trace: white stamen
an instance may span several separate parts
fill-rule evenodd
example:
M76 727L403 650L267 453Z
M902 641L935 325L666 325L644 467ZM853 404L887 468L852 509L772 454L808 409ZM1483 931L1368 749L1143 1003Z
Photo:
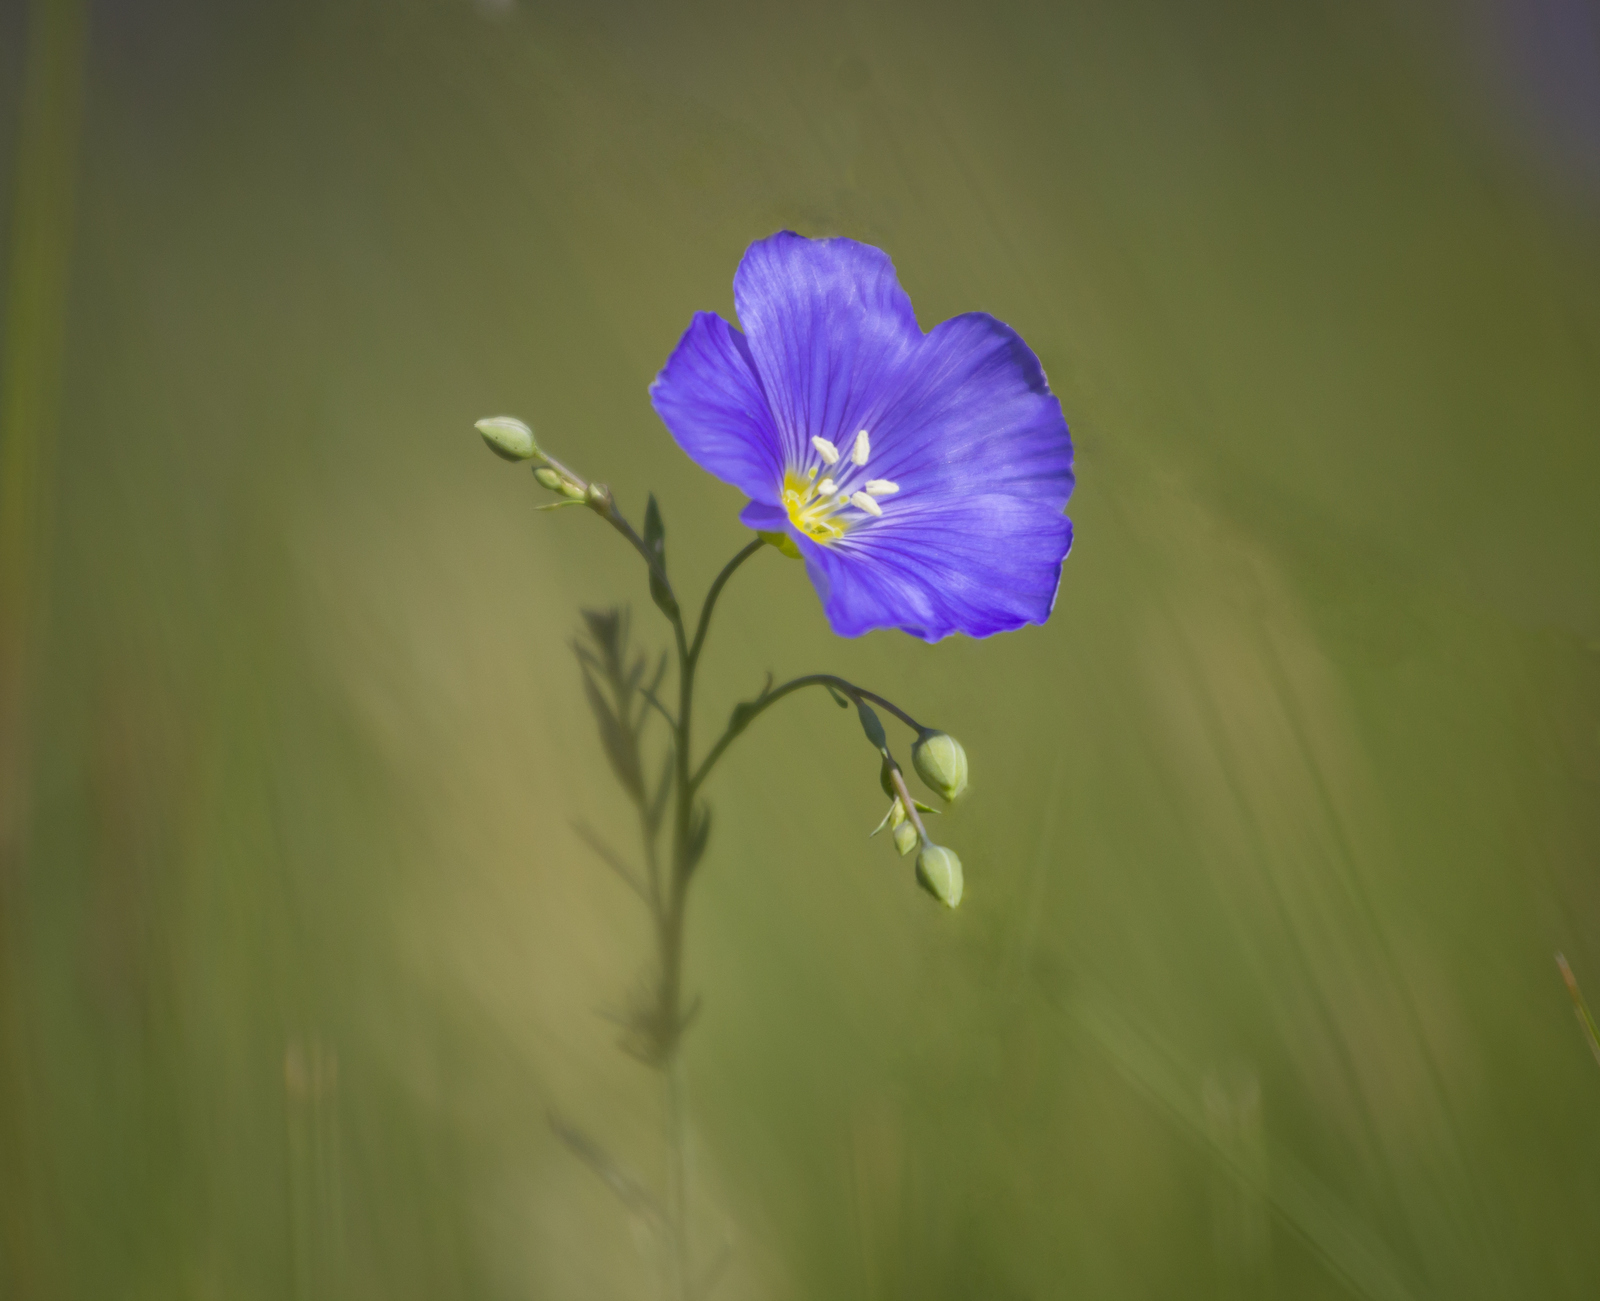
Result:
M858 466L864 466L868 460L870 449L870 441L868 432L864 429L857 434L851 454L851 461Z
M877 479L866 482L865 491L873 497L880 497L892 495L899 491L899 485L891 481L882 479Z
M882 509L874 499L865 492L856 492L849 499L851 504L872 516L881 516L883 513Z
M837 447L830 441L819 436L814 436L811 440L814 447L822 457L826 464L832 465L838 462L840 458L840 453Z
M816 491L819 496L828 496L834 494L837 490L838 485L832 478L825 478L816 485Z

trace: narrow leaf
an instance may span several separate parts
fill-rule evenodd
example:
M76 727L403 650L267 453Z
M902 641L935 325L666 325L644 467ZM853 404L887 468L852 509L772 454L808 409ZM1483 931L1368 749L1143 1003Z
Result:
M864 702L858 702L858 715L866 737L873 746L881 752L887 749L887 741L885 731L875 711Z
M825 688L839 708L843 709L848 708L848 700L830 684Z
M645 518L643 539L648 550L656 562L650 571L650 589L653 602L670 618L677 617L679 606L666 581L665 531L658 504L652 493L648 500Z
M651 494L648 499L644 522L643 539L652 553L664 562L664 525L656 498Z

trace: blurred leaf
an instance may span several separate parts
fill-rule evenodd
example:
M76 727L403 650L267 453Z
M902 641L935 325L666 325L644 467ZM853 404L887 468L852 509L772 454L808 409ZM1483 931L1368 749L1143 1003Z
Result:
M650 894L641 877L632 870L586 823L575 821L571 824L573 829L585 842L641 899L650 902Z
M652 835L658 830L662 819L672 787L675 771L675 747L669 745L663 757L662 770L658 779L656 790L649 807L648 823Z
M586 697L596 720L604 750L619 781L635 801L643 801L643 787L635 738L624 727L604 698L588 670L585 666L582 671Z
M712 822L711 808L708 804L700 803L691 821L685 866L690 872L695 868L702 857L708 844Z
M659 1232L668 1222L658 1201L639 1179L623 1168L598 1142L581 1130L551 1112L549 1119L551 1129L566 1147L606 1183L629 1210L643 1217Z

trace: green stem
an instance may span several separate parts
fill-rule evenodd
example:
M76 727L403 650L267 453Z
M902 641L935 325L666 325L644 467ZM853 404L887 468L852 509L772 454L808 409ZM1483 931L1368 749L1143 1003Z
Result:
M692 643L688 640L674 594L668 615L675 632L679 674L679 704L673 727L675 773L671 863L664 889L656 892L654 906L661 977L656 1011L660 1056L667 1092L668 1142L671 1162L669 1272L669 1293L680 1301L687 1301L694 1289L692 1256L689 1239L688 1186L680 1035L684 1027L681 1005L687 895L693 868L689 855L693 808L697 785L691 778L692 721L696 670L717 601L730 578L764 543L758 538L749 543L724 566L713 582L702 605ZM644 558L654 577L671 593L662 565L613 505L608 491L592 507L627 539Z
M758 536L748 544L727 563L713 582L703 604L695 635L688 654L691 665L697 664L709 627L714 608L723 588L736 570L762 547L768 544Z
M907 814L917 831L922 844L927 845L933 843L921 819L915 802L904 781L902 773L897 763L890 759L889 763L890 779L898 795Z
M814 674L794 679L765 693L755 701L742 706L700 766L691 781L691 790L698 790L724 752L755 718L787 695L807 687L816 686L832 687L857 702L869 701L885 709L919 734L927 730L906 712L885 698L834 675Z

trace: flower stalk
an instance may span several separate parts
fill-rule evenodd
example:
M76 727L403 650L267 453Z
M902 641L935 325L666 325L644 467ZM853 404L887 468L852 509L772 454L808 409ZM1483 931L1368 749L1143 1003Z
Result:
M771 679L755 698L737 704L724 728L697 764L694 758L694 711L698 670L717 605L732 576L770 541L759 534L737 552L711 582L691 628L668 574L665 521L652 495L641 532L625 517L608 486L583 477L545 452L521 422L505 416L479 425L494 452L507 460L531 460L537 482L561 498L554 506L585 505L628 542L645 563L651 599L673 629L673 653L663 653L648 674L646 657L630 647L630 620L622 610L584 612L588 641L574 644L608 763L635 808L644 867L637 871L588 827L576 830L642 901L650 913L656 953L652 978L625 1023L621 1047L662 1074L669 1159L668 1195L660 1218L665 1294L674 1301L690 1301L702 1292L693 1261L682 1040L698 1009L698 1000L686 1001L683 974L690 886L710 840L711 812L700 793L722 757L749 725L779 701L807 687L823 687L841 708L854 703L870 743L882 756L884 786L898 799L916 839L895 836L901 854L919 846L918 879L952 908L960 899L959 860L931 840L898 764L894 760L874 707L884 710L912 730L921 746L928 737L945 735L926 727L893 701L834 674L808 674L773 687ZM668 726L668 744L658 770L647 764L642 740L655 715ZM931 854L954 861L955 889L933 886L923 865ZM670 663L676 660L677 709L668 709L661 696Z

